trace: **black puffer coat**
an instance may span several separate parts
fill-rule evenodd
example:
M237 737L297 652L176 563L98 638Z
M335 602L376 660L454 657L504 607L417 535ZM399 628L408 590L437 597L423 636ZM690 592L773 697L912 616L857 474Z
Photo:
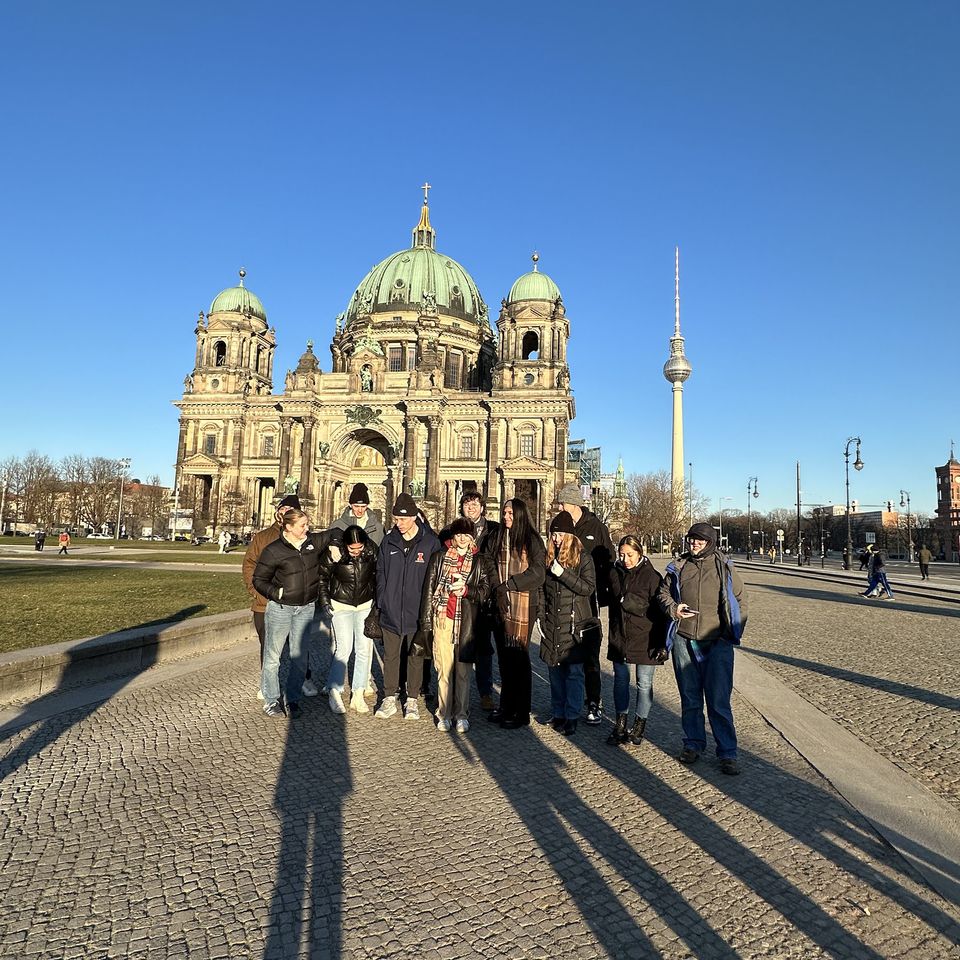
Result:
M546 577L541 591L540 620L544 636L540 646L540 658L550 667L584 662L584 636L600 629L600 622L594 614L591 599L596 587L596 574L591 554L583 549L578 568L566 568L558 578L547 568Z
M377 547L371 542L366 543L360 557L354 558L350 556L346 545L341 545L342 554L340 560L334 561L327 550L324 554L320 564L319 601L322 607L329 608L334 601L356 607L366 604L375 598L376 582Z
M645 556L638 565L628 570L618 562L614 567L611 577L612 596L609 608L609 632L607 654L608 659L615 662L649 665L655 665L661 662L650 655L650 649L665 649L668 619L663 612L657 597L663 579Z
M265 547L258 560L253 575L253 584L258 593L277 603L300 606L315 602L318 596L320 559L329 544L330 538L327 532L309 534L299 550L282 535Z
M484 604L493 588L496 577L494 565L488 556L478 551L473 554L472 568L466 580L466 593L461 601L461 617L458 660L468 664L475 662L478 649L476 634L479 607ZM425 657L432 660L433 610L432 599L442 571L444 557L450 547L444 547L431 556L421 598L420 627L417 636L417 646L423 648ZM489 639L485 638L485 648L489 648Z

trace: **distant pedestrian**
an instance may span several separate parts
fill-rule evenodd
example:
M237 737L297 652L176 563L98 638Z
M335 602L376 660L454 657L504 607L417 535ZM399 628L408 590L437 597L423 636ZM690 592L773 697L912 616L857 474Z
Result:
M893 594L885 570L886 565L883 551L874 549L871 553L870 568L869 566L870 576L867 589L862 595L869 598L893 599Z
M862 571L865 569L869 569L872 556L872 545L868 544L864 550L860 553L858 558L860 563L859 570Z
M350 655L354 655L354 667L350 683L351 691L350 708L358 713L369 713L364 696L369 681L374 642L364 634L364 624L371 611L376 593L377 548L362 526L355 525L346 527L341 545L341 555L335 560L327 550L320 561L319 603L325 617L333 621L334 650L327 681L330 710L339 715L347 712L342 697Z
M776 550L774 547L770 547L768 551L769 563L774 565L776 558Z
M487 718L505 729L517 729L530 724L532 674L529 656L529 646L533 624L540 615L541 589L546 573L544 562L545 550L540 534L533 526L525 502L518 498L506 500L502 507L500 527L488 544L488 552L496 566L496 587L493 595L494 629L501 680L500 706Z
M493 588L496 575L492 559L478 550L474 537L475 529L473 522L464 516L451 523L448 541L431 558L421 597L420 630L427 640L426 649L436 668L438 681L437 730L448 732L454 723L458 734L469 731L470 692L474 662L477 656L479 611ZM484 628L489 631L489 624L484 620Z
M401 659L406 658L406 676L404 705L404 720L420 720L418 700L423 682L425 647L418 633L423 583L427 574L430 558L440 547L440 541L426 523L418 518L417 504L409 494L401 493L393 506L393 526L380 545L377 564L377 589L376 600L384 647L384 697L375 715L376 719L388 720L398 712L397 699L402 694L400 682Z
M319 585L319 563L329 539L323 534L309 532L309 518L304 511L293 508L284 513L280 536L263 549L253 573L253 584L259 594L269 599L265 613L265 636L261 684L265 715L272 717L286 716L295 720L302 713L299 705L308 657L308 643L313 624ZM279 672L282 652L289 645L289 667L285 690L281 696Z
M917 558L921 574L921 580L929 580L929 565L932 561L933 557L932 553L926 545L922 545L917 553Z
M571 483L561 488L556 497L562 510L570 515L574 522L574 533L581 543L584 549L590 552L594 567L596 586L592 601L598 629L590 632L584 661L585 689L587 712L585 723L598 725L602 720L601 677L599 658L602 641L602 630L599 626L599 608L608 606L610 601L610 579L615 558L615 552L608 528L586 506L579 487Z
M39 552L43 552L46 535L46 531L41 529L36 531L35 536L35 550Z
M736 776L740 771L737 759L737 741L731 704L734 664L734 647L739 644L747 619L747 599L742 580L730 561L717 550L714 528L708 523L695 523L687 534L688 551L676 562L668 565L659 598L662 610L672 620L667 635L667 646L671 651L681 702L684 747L678 758L684 764L694 764L707 747L703 712L705 703L722 773Z
M230 540L231 540L229 532L222 529L218 537L219 553L222 554L226 554L230 545Z
M667 659L666 642L667 621L657 599L663 579L644 555L643 546L635 536L628 535L619 540L617 560L611 580L613 595L609 610L609 632L607 656L613 663L616 724L606 741L612 745L629 742L641 744L653 700L653 685L656 668ZM636 685L636 700L634 724L628 731L628 718L632 666Z
M552 726L567 736L575 734L584 699L584 663L590 657L600 625L593 599L596 589L596 574L591 552L583 546L574 532L574 522L569 513L562 511L552 520L546 558L546 577L542 588L540 658L548 666L551 694Z
M63 555L68 555L68 549L71 543L71 539L69 533L65 530L60 533L58 539L58 543L60 548L58 552L58 556Z

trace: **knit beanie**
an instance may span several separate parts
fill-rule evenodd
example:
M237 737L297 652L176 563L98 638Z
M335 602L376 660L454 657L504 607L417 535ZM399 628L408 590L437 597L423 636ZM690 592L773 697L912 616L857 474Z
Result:
M555 498L556 502L574 505L583 508L586 504L579 487L576 484L570 483L563 486L557 493Z
M554 517L550 524L550 533L558 532L566 534L575 535L575 526L572 517L566 511L562 511Z
M295 495L289 495L282 498L279 502L276 509L279 510L286 507L292 507L298 510L302 509L299 497Z
M417 505L413 497L406 493L401 493L397 498L392 513L394 516L415 517L417 513Z
M449 526L449 533L451 538L458 534L465 534L475 538L475 527L472 521L465 517L459 517Z
M713 545L716 541L716 532L713 526L703 522L692 524L687 534L687 539L695 539L704 540Z
M356 483L350 493L348 501L349 504L370 504L370 499L368 489L366 485L362 483Z

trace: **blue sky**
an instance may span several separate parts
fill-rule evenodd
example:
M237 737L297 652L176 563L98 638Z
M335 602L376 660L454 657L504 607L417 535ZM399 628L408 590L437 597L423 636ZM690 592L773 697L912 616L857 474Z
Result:
M805 502L843 501L843 442L859 433L866 467L853 481L853 496L869 506L911 490L914 510L935 508L934 472L960 434L954 397L958 300L960 6L955 3L632 3L500 5L366 3L352 11L317 4L35 3L6 11L0 174L0 259L7 344L0 458L35 448L56 458L71 452L133 458L132 474L172 480L177 431L175 400L192 365L196 317L244 266L278 333L277 385L312 337L326 369L334 320L371 264L408 244L426 178L439 248L468 267L493 311L538 248L542 267L561 287L572 325L570 356L578 415L570 434L603 447L605 467L641 472L670 467L670 389L661 372L672 330L674 245L681 247L682 326L694 372L685 389L686 458L704 495L744 500L747 476L760 477L760 511L795 500L795 461L801 461Z

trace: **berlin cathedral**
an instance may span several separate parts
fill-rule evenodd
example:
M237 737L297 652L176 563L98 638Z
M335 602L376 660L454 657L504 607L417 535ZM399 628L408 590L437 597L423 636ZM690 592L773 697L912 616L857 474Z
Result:
M570 323L557 285L537 265L512 283L492 330L487 304L464 266L437 250L425 185L422 209L409 246L381 260L360 282L334 324L331 371L323 371L310 340L295 369L285 372L282 393L274 390L275 329L269 324L263 303L243 282L220 293L197 323L195 363L176 405L180 410L176 473L179 507L193 510L194 530L224 528L240 533L270 524L278 498L296 492L315 525L327 525L342 512L353 483L364 482L386 523L397 494L411 492L437 529L456 515L461 494L477 490L487 498L489 515L496 516L505 497L524 498L541 530L545 530L556 490L566 481L568 429L575 412L567 358Z

